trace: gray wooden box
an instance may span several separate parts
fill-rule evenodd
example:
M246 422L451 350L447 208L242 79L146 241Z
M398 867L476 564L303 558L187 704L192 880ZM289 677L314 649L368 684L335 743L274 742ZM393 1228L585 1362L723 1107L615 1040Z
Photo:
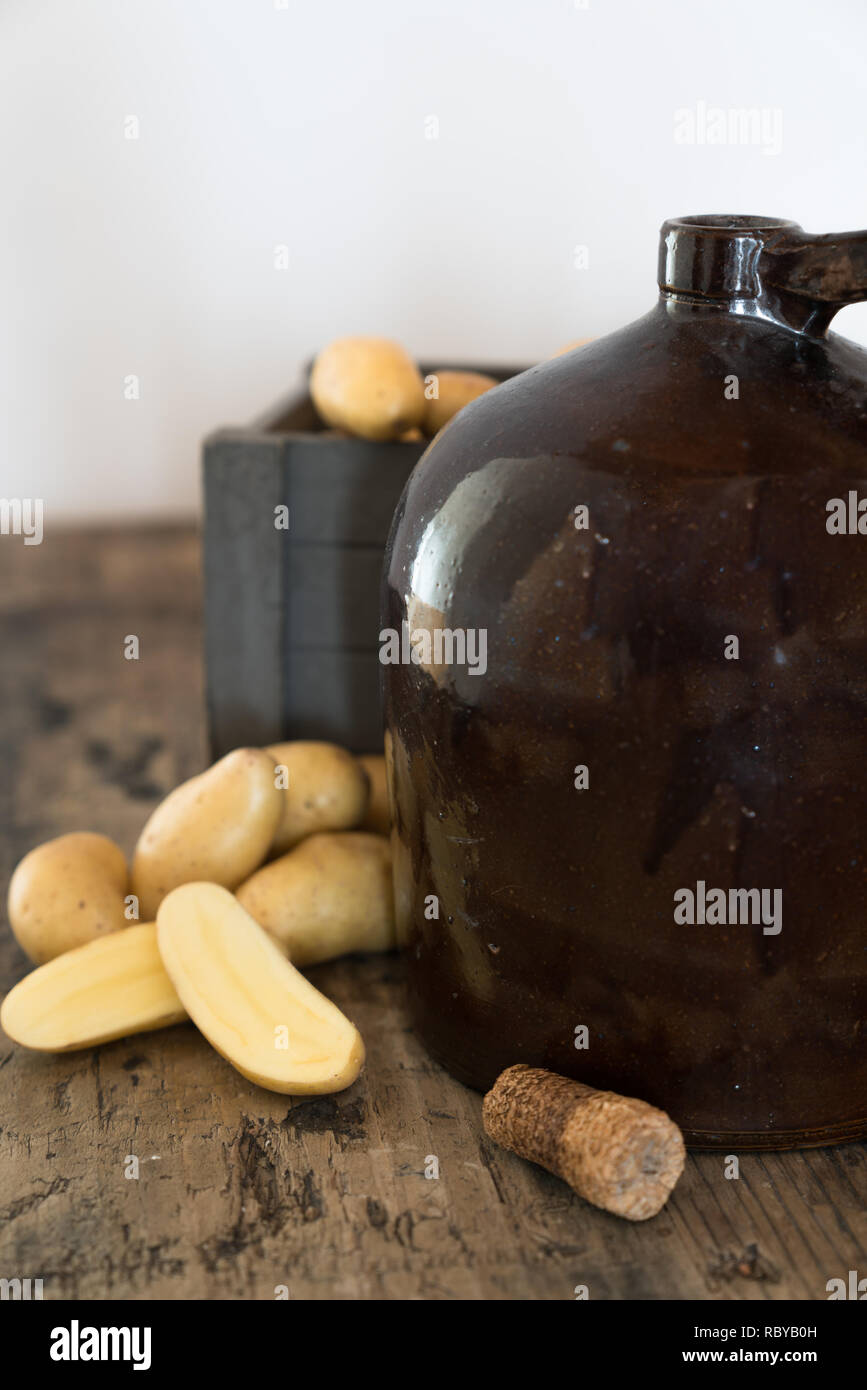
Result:
M308 395L296 393L248 428L222 428L205 440L203 452L206 693L211 752L215 758L242 744L261 745L291 737L333 740L357 752L380 751L382 744L378 652L380 575L390 522L408 478L427 442L378 444L325 433ZM504 381L520 368L471 367ZM275 528L276 508L289 508L289 530Z

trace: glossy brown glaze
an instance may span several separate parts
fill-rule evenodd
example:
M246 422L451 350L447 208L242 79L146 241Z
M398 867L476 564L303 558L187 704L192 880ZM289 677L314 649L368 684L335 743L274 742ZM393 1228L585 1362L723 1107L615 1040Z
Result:
M487 630L486 673L444 660L383 666L395 828L396 888L414 1018L432 1053L467 1084L484 1089L505 1066L526 1061L665 1108L697 1145L771 1147L829 1142L867 1133L867 535L829 535L827 501L867 493L867 351L825 330L835 309L867 294L867 233L812 239L793 224L757 218L696 218L662 227L659 304L624 330L534 368L479 398L436 438L413 474L394 521L384 580L384 628ZM710 888L782 891L782 929L775 935L752 923L688 925L674 921L675 894L702 881ZM587 766L590 786L576 789L575 768Z

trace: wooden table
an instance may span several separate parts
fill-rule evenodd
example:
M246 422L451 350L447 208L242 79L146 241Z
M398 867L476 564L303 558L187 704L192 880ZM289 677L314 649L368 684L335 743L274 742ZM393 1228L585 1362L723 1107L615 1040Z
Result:
M399 959L386 957L319 967L312 977L357 1022L367 1042L368 1067L353 1088L335 1097L294 1102L248 1084L187 1025L55 1058L26 1052L0 1037L0 1277L43 1278L45 1299L272 1299L281 1284L293 1299L573 1299L580 1284L592 1299L825 1299L828 1279L867 1269L867 1151L860 1145L793 1153L741 1156L739 1180L724 1177L724 1155L694 1154L669 1205L658 1218L637 1227L589 1207L552 1176L489 1144L480 1128L480 1100L432 1063L407 1026L401 999ZM105 832L131 851L144 817L167 790L204 766L198 540L190 529L49 533L39 548L0 536L0 852L3 889L14 864L32 845L74 828ZM0 987L8 988L29 968L5 924L0 931ZM124 638L140 637L140 660L124 660ZM125 1176L129 1154L140 1159L138 1179ZM424 1176L431 1154L438 1159L439 1178Z

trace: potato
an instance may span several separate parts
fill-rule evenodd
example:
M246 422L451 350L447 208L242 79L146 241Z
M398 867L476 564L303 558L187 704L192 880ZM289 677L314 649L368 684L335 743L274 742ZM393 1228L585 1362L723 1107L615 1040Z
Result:
M157 807L143 829L135 851L132 868L132 890L139 898L141 918L154 918L160 902L170 890L188 881L205 879L231 889L243 881L263 861L272 842L283 808L283 793L276 787L273 759L261 749L244 748L233 750L209 769L179 786Z
M485 374L464 371L442 370L433 374L437 380L438 398L426 400L423 427L426 434L434 435L461 409L482 394L499 384L497 380ZM426 384L426 392L432 388Z
M181 1022L187 1015L164 968L157 945L156 923L133 924L67 952L26 975L7 995L0 1009L0 1024L9 1037L23 1046L42 1051L67 1051L87 1048L115 1039Z
M281 791L282 813L272 847L272 854L283 854L310 834L324 830L348 830L360 824L368 806L369 786L367 775L358 761L344 749L331 743L299 740L275 745L267 750L277 766L285 766L288 785Z
M227 891L211 883L188 883L169 894L158 909L157 936L162 962L182 1004L210 1044L246 1078L270 1090L288 1094L329 1094L353 1084L365 1058L363 1040L354 1025L285 959L278 946Z
M388 339L371 337L349 337L335 340L318 354L311 373L310 390L316 409L325 423L369 440L382 441L397 439L414 426L420 426L425 412L424 386L419 371L410 357L400 345Z
M352 952L384 951L394 948L395 934L389 843L383 837L365 832L320 833L307 838L294 850L262 868L237 889L236 897L245 910L284 946L292 963L300 968Z
M368 776L370 788L370 793L366 815L361 823L361 828L386 836L390 835L391 821L387 784L385 756L381 755L360 755L358 761Z
M123 851L110 839L100 834L72 833L58 837L30 851L18 865L11 878L8 895L8 916L14 935L27 955L39 965L97 938L128 926L124 901L128 883L128 869Z
M583 339L573 340L561 347L552 355L552 359L571 352L593 341L593 338L581 338Z

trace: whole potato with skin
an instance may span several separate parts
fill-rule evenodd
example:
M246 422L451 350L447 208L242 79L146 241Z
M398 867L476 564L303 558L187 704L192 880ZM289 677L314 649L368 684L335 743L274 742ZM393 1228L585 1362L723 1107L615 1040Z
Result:
M368 776L370 787L370 795L366 814L361 824L362 828L386 836L390 834L391 822L386 773L385 755L361 755L357 759Z
M485 374L452 370L442 370L435 373L438 394L436 398L426 399L423 427L426 434L433 436L461 409L482 394L499 384L497 380ZM431 382L425 389L426 396L433 386Z
M312 835L287 854L263 867L236 890L236 897L249 914L284 946L292 963L300 968L349 953L391 950L395 944L395 932L390 847L385 837L364 832L326 833Z
M581 338L583 339L573 340L557 350L551 357L554 358L564 355L584 346L593 341L593 338Z
M263 861L271 845L282 810L282 792L276 787L273 759L261 749L243 748L233 750L209 769L179 786L157 807L144 827L135 850L132 868L132 891L138 896L141 919L153 919L161 901L175 886L202 879L233 890Z
M18 865L11 878L8 896L8 914L11 928L22 949L38 966L99 937L131 925L125 914L125 896L128 890L127 860L119 847L110 838L94 833L72 833L58 837L30 851Z
M372 337L346 337L333 342L320 352L313 366L310 379L310 391L317 411L326 424L372 441L394 440L422 422L426 405L422 379L416 365L400 345L388 339Z
M285 767L287 785L281 791L282 811L272 846L272 854L282 854L311 834L325 830L345 830L360 825L368 806L369 784L367 775L359 761L343 748L327 742L298 740L274 745L267 749L277 767Z

